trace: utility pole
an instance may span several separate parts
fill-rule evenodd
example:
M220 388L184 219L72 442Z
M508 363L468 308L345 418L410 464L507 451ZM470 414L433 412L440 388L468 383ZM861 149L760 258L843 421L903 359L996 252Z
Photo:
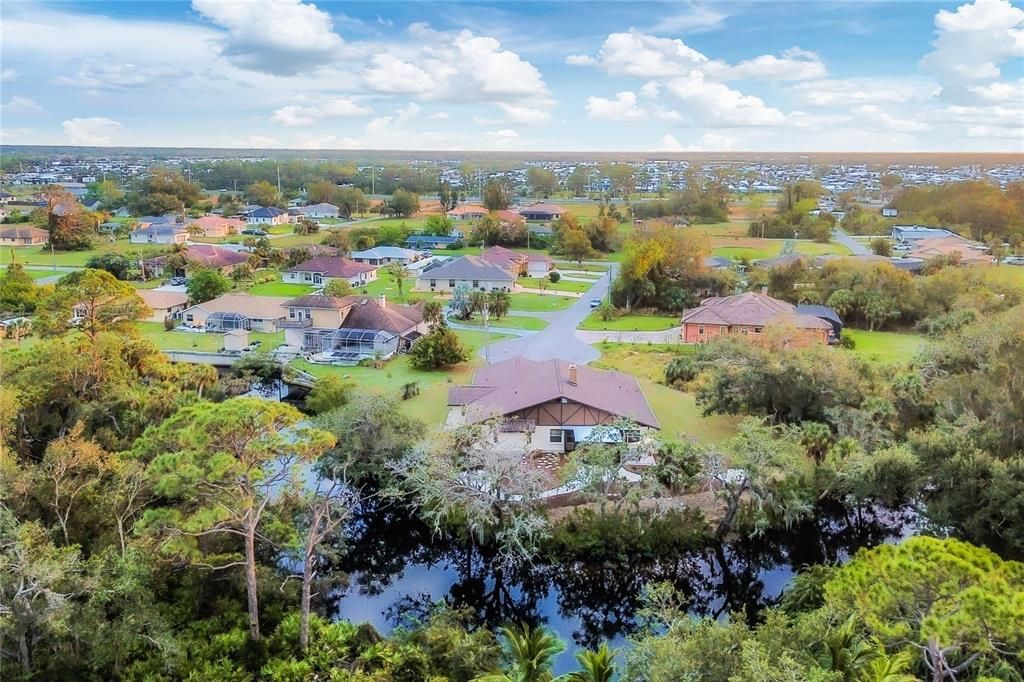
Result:
M281 193L281 185L280 170L280 166L278 163L277 168L277 189L279 196Z
M485 364L490 366L489 339L489 307L486 303L481 311L483 317L484 325L485 343L484 347L485 355Z
M371 196L375 195L375 164L371 168Z

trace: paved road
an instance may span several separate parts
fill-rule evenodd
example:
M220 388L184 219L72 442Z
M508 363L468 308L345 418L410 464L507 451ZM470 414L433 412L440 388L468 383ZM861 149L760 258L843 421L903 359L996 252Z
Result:
M593 299L604 297L608 291L610 278L614 278L614 265L608 275L603 276L574 304L566 310L544 316L550 323L548 327L534 334L496 343L480 351L480 355L488 358L492 363L519 356L525 357L535 360L546 360L555 358L585 364L597 359L601 354L597 350L576 336L576 328L587 316L591 311L589 302Z
M873 252L860 241L852 237L839 228L835 228L833 234L836 241L850 249L853 255L869 255Z

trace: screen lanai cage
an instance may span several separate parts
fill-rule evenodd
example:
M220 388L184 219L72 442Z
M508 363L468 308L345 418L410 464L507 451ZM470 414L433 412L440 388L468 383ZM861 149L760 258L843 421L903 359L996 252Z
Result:
M225 332L237 329L251 330L251 322L246 316L239 313L225 312L218 312L210 315L206 321L206 329L210 332Z
M306 342L307 347L318 350L325 360L334 362L355 364L363 359L379 356L383 358L391 357L398 349L400 338L397 334L381 330L355 329L341 329L319 332L308 332Z

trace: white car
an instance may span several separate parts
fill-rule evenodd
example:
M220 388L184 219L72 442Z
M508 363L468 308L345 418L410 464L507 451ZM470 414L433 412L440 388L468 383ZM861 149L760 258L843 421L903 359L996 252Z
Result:
M1004 259L1003 262L1005 264L1021 266L1024 266L1024 256L1009 256Z

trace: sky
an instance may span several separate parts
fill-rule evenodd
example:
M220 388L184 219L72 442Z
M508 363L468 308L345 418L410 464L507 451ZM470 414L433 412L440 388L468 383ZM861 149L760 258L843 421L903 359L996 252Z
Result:
M0 11L0 142L10 144L358 149L675 152L686 151L1024 151L1024 8L1007 0L960 2L829 2L809 0L742 2L308 2L304 0L56 2L4 0Z

